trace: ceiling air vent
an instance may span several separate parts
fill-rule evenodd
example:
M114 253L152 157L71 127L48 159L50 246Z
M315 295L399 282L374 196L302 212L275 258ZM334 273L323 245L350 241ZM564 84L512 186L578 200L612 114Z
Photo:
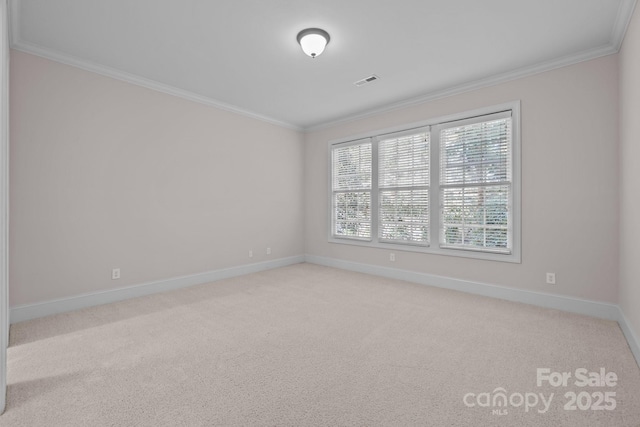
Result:
M355 85L359 87L375 81L379 80L379 77L375 75L371 75L358 81L354 82Z

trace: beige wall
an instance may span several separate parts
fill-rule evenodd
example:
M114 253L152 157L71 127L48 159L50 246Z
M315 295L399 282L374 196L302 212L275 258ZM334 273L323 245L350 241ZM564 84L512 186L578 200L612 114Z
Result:
M297 132L97 75L13 50L11 60L11 306L15 306L306 253L321 256L607 302L618 303L618 105L618 55L614 55L479 90L425 103L303 135ZM327 141L334 139L520 99L522 103L522 264L514 264L396 251L396 263L389 263L387 250L327 243ZM557 273L557 286L544 284L546 271ZM115 282L109 278L112 267L121 267L123 278ZM633 26L624 46L638 39ZM623 199L623 219L631 215ZM270 258L263 251L268 245L274 249ZM256 257L248 259L248 249L253 249Z
M627 32L620 55L620 136L621 180L620 261L620 305L632 328L636 334L640 334L640 171L640 10L637 6Z
M618 299L618 77L617 56L613 55L499 85L378 115L308 134L306 138L305 186L306 190L306 254L315 255L524 289L560 294L597 301L617 303ZM371 131L521 99L522 120L522 264L516 264L396 251L396 263L389 262L388 250L327 243L327 196L328 186L327 141ZM556 272L558 285L553 286L545 284L545 272Z
M94 74L13 50L11 56L11 85L10 290L11 306L21 305L295 255L303 254L303 146L301 133ZM113 282L110 277L112 267L121 267L122 278ZM248 250L253 248L255 256L249 260ZM266 256L266 247L271 246L273 254Z

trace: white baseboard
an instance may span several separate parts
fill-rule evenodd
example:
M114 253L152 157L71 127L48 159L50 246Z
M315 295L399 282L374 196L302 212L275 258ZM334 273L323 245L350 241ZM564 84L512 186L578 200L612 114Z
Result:
M640 341L638 337L631 327L624 314L620 308L618 322L623 333L626 338L632 353L634 356L639 367L640 367Z
M640 365L640 342L620 309L618 305L581 299L558 295L504 287L483 283L397 269L353 262L311 255L305 255L305 261L310 263L406 281L419 284L454 290L479 295L496 298L564 311L617 321L629 345L636 362Z
M618 320L619 309L617 305L592 301L557 295L536 292L505 287L483 283L434 275L359 263L329 258L307 255L305 258L306 262L338 268L421 284L490 297L555 309L612 320Z
M10 322L14 323L46 316L133 298L187 287L202 284L262 271L304 262L306 258L302 255L278 259L271 261L245 265L180 277L145 283L128 287L91 293L33 304L11 307L10 312Z
M39 303L14 307L10 309L10 322L13 323L123 300L187 287L305 262L369 274L452 290L528 304L617 321L639 366L640 366L640 341L618 305L592 301L557 295L510 288L483 283L360 263L311 255L300 255L261 263L251 264L141 284L128 287L81 295Z

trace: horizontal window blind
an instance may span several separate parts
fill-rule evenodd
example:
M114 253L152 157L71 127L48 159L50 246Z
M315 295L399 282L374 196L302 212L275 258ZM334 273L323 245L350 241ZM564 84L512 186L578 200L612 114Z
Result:
M371 196L372 174L372 145L370 141L334 147L332 151L332 188L333 236L338 237L346 237L360 239L371 239Z
M441 246L501 252L509 252L511 248L510 216L512 193L512 146L511 117L507 117L458 126L454 123L440 131L440 166Z
M329 194L329 241L389 250L399 250L497 261L520 262L521 233L520 208L520 103L516 101L405 126L369 133L359 139L342 140L328 143L330 161Z
M378 166L379 216L378 236L381 241L411 243L424 245L429 243L429 178L430 135L428 129L415 133L393 137L387 136L380 140L378 146Z

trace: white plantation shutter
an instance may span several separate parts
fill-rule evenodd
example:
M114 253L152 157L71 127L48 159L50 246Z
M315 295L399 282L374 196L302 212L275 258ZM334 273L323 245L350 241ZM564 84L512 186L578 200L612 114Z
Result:
M510 111L465 121L451 123L442 127L440 133L440 163L441 247L457 248L509 253L512 249L511 224L512 178L512 120Z
M372 174L372 142L368 139L360 142L339 145L332 148L332 233L334 237L339 237L369 240L371 236L371 196Z
M412 243L425 245L429 243L429 169L430 139L429 128L408 133L386 136L382 137L378 145L378 187L379 191L378 202L379 206L378 215L378 236L380 241Z

